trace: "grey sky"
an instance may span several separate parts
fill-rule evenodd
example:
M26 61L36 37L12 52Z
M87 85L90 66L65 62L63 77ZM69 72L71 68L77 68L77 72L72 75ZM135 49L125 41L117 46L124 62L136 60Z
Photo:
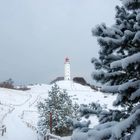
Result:
M91 30L95 25L105 22L107 25L111 25L114 21L115 11L115 7L119 2L119 0L1 0L0 3L0 63L0 81L6 80L11 77L15 82L19 84L36 83L47 83L49 82L58 76L63 76L64 65L64 59L67 55L70 59L71 63L71 68L72 76L84 76L87 80L91 81L91 72L93 71L93 67L90 61L93 56L98 56L99 47L97 44L96 38L92 37Z

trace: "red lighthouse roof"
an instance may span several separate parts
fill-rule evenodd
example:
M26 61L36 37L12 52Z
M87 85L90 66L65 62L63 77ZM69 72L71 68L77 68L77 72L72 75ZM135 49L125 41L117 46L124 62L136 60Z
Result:
M65 62L69 62L69 58L67 56L65 59Z

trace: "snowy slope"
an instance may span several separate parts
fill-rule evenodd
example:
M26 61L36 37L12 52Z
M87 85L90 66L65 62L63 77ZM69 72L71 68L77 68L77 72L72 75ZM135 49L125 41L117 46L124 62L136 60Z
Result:
M74 100L79 104L87 104L93 102L97 102L101 104L102 105L107 105L107 108L115 108L112 105L112 104L115 99L117 97L110 94L105 94L99 91L96 91L92 89L88 86L84 86L76 83L74 83L71 81L60 81L56 83L58 84L60 88L65 89L69 92L68 93L72 98Z
M17 90L7 89L3 88L0 88L0 103L9 105L10 104L15 105L19 105L24 104L25 101L29 99L30 95L25 93L25 92Z
M106 104L107 106L107 108L115 108L112 106L112 102L115 100L116 96L109 94L105 94L99 91L96 91L92 89L88 86L84 86L77 83L75 83L71 81L61 81L57 82L57 85L62 89L66 89L68 93L71 97L74 100L72 101L76 101L79 104L87 104L93 102L97 102L101 104L102 105ZM48 85L42 84L43 85L38 85L30 86L31 90L29 91L28 92L35 96L36 95L38 95L38 101L41 98L47 98L48 94L48 91L51 90L52 85Z
M3 110L0 112L0 116L2 116L7 113L10 107L15 109L7 115L3 122L3 124L5 124L7 128L7 132L4 136L0 136L0 140L29 140L37 140L37 137L35 129L38 119L38 115L36 106L38 101L48 97L48 91L51 89L52 85L40 84L36 84L38 85L29 86L30 90L26 91L21 91L6 89L0 88L0 104L1 102L0 110ZM105 95L99 91L95 91L89 87L78 84L71 81L59 81L57 83L61 89L66 89L71 98L72 98L73 102L77 102L79 104L87 104L93 102L97 102L101 104L101 105L105 105L109 108L113 108L112 104L113 100L117 97L115 97L111 95ZM96 118L92 119L91 120L93 121L94 125L98 123ZM27 124L31 125L27 127Z

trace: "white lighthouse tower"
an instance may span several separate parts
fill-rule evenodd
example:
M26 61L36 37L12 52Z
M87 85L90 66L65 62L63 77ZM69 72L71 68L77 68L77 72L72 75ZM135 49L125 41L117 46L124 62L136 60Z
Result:
M68 57L65 58L64 67L64 80L70 80L71 79L70 74L70 61Z

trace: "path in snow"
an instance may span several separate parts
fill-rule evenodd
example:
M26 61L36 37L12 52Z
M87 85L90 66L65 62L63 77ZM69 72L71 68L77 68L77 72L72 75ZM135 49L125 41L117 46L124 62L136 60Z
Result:
M27 108L28 105L29 107L29 101L35 100L33 99L35 98L30 98L33 96L30 96L29 100L28 100L23 104L19 106L14 106L15 108L12 113L8 114L9 115L5 118L4 123L6 125L7 129L7 131L3 137L0 137L0 140L37 140L37 136L36 132L35 132L26 126L22 121L19 116L20 116L23 110Z
M25 125L17 115L20 109L20 107L18 107L10 114L9 114L5 120L5 123L7 127L7 131L5 135L3 135L5 136L0 139L4 140L37 140L37 135L29 128Z

